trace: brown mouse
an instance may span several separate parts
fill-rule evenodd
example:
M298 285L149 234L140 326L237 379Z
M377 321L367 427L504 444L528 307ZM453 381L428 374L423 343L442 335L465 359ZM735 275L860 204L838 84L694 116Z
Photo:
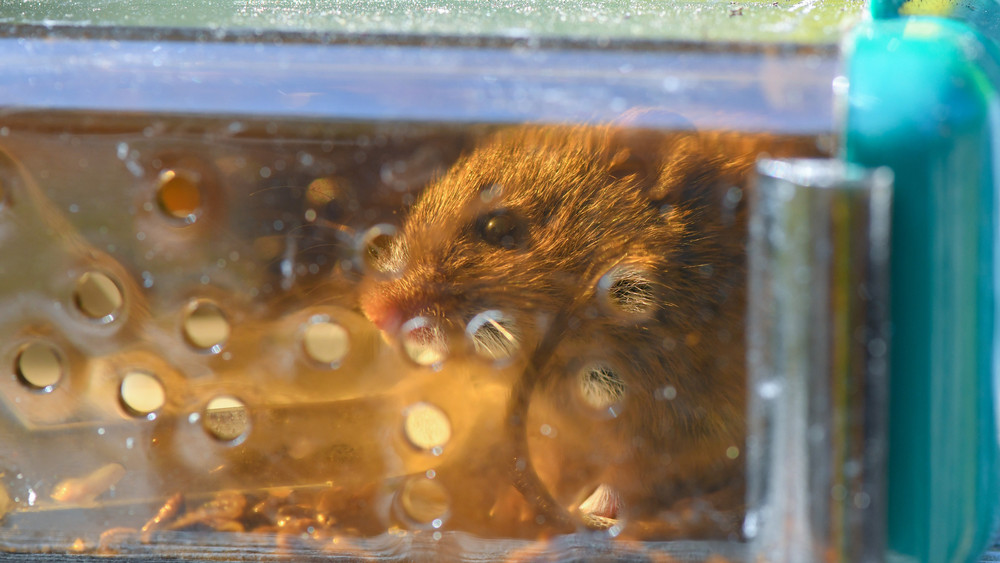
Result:
M545 522L563 530L624 524L639 537L738 535L743 503L746 386L744 337L746 212L744 192L751 167L760 152L776 150L774 137L729 133L666 133L612 126L521 126L502 130L487 138L420 194L394 241L376 250L377 275L362 289L361 306L367 317L392 337L416 317L431 337L473 333L474 349L488 356L516 355L524 369L512 388L508 413L512 481ZM531 404L546 403L562 423L581 427L587 452L574 454L584 478L564 472L565 482L590 483L591 497L570 495L571 487L539 478L526 434Z

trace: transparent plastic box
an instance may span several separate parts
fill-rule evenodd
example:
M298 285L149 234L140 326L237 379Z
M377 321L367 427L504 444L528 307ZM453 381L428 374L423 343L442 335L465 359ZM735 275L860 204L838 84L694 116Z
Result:
M228 559L867 561L884 558L890 171L857 168L839 161L847 82L840 40L860 8L850 4L701 3L663 9L641 2L623 14L616 6L488 8L478 3L379 7L257 5L258 11L205 7L197 18L175 7L65 4L0 13L0 349L0 549L21 556Z

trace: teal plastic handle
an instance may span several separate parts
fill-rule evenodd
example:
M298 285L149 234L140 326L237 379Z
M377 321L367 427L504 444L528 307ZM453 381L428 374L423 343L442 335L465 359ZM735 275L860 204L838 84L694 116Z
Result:
M975 561L990 540L1000 513L1000 452L997 405L1000 356L997 301L1000 240L997 190L1000 121L994 44L963 21L931 17L903 17L865 22L855 32L849 60L849 83L844 141L847 160L868 166L888 165L896 175L892 220L891 297L892 336L888 476L889 561ZM900 9L895 1L872 2L873 13Z

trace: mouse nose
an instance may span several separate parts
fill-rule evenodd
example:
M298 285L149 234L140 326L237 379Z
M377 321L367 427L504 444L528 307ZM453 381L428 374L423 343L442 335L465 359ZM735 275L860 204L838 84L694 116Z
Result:
M369 295L362 299L361 304L362 311L369 320L384 333L392 335L397 333L402 322L402 316L400 310L389 300Z
M401 315L397 309L383 302L373 301L366 301L361 304L361 310L369 320L383 332L387 334L394 334L399 331L399 326L402 322Z

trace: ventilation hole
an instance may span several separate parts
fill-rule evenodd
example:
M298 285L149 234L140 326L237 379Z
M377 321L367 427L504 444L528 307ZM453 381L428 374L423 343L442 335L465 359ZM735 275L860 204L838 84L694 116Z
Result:
M80 312L87 317L96 320L107 323L113 321L119 314L124 302L124 297L117 283L108 276L99 272L86 272L77 281L74 293L74 303Z
M498 310L488 310L473 317L468 323L465 331L467 336L471 341L477 355L490 360L505 360L510 358L518 352L520 345L520 336L518 327L512 319Z
M648 272L634 265L617 265L602 276L598 282L598 291L602 298L603 303L615 313L631 317L640 316L648 316L654 312L656 305L656 299L652 277Z
M302 334L302 344L307 357L320 364L336 368L348 353L350 344L348 331L338 324L322 319L308 324Z
M621 528L623 507L621 496L608 485L602 484L595 488L577 508L583 522L589 529L613 531L616 535Z
M61 379L64 373L64 367L63 362L58 352L46 343L36 342L24 346L19 352L15 361L15 371L20 382L30 388L47 392L52 390Z
M324 177L315 179L308 185L305 196L308 203L313 206L320 208L342 196L345 191L342 180L334 177Z
M124 376L120 388L120 401L127 412L134 416L146 417L158 410L165 404L165 393L162 383L152 374L140 371L130 371Z
M451 427L448 417L441 409L434 405L422 402L409 406L404 412L404 421L403 428L405 437L416 448L438 454L451 438Z
M206 405L202 420L204 427L209 434L218 440L235 444L242 442L248 433L250 425L248 409L242 401L234 397L228 396L221 396L213 399Z
M599 410L616 408L624 397L627 387L625 383L616 370L604 364L590 364L579 371L577 381L580 395L586 405Z
M618 518L621 511L621 498L609 485L601 484L592 490L580 504L578 510L582 513L595 515L610 518Z
M379 224L369 229L362 235L359 252L366 267L371 272L383 274L400 274L404 268L406 259L403 247L397 243L397 230L394 226L387 224Z
M397 494L397 505L404 520L415 527L424 527L441 528L448 514L450 506L449 494L439 482L421 475L406 479Z
M449 348L446 336L443 330L427 317L416 317L403 324L400 330L403 350L406 356L420 366L438 366L448 357Z
M185 339L192 346L197 349L214 353L218 353L229 337L231 330L230 324L219 307L210 301L198 300L188 305L182 324L182 328Z
M157 202L161 211L170 218L183 221L190 224L196 220L201 208L201 193L196 175L189 172L174 170L164 170L158 175Z

